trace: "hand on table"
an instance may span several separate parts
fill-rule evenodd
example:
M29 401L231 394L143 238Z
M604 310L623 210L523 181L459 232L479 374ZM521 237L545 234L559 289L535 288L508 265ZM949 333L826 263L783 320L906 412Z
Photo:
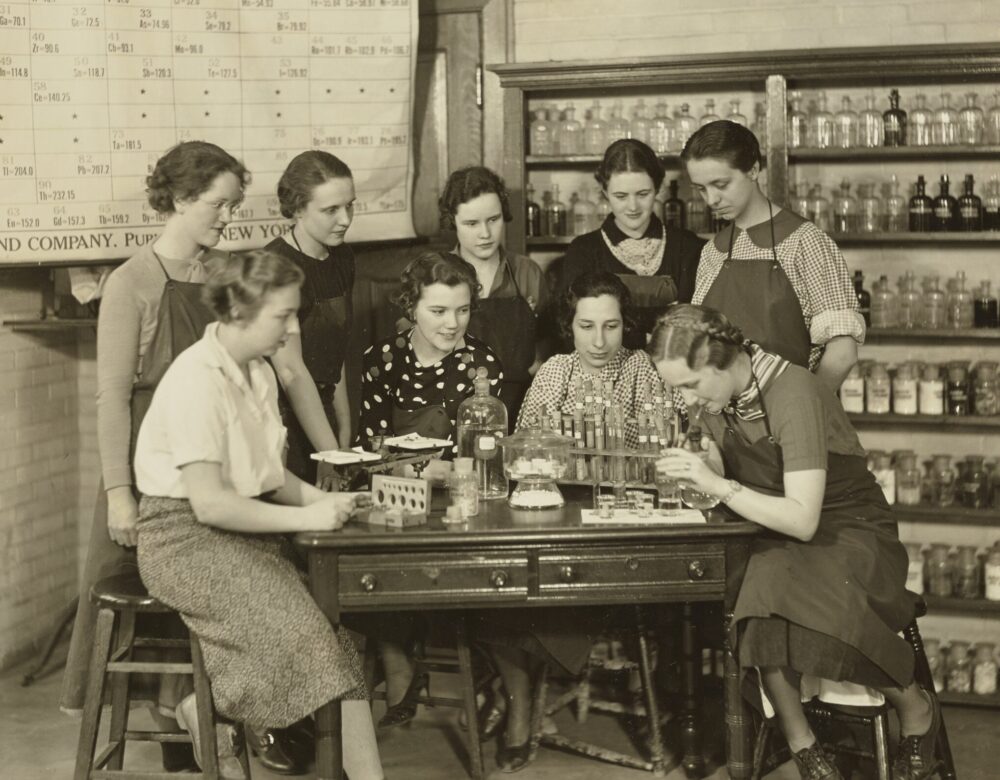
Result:
M313 531L332 531L339 530L357 510L367 507L371 505L371 494L366 492L357 493L332 493L325 495L320 499L302 508L306 519L304 530Z

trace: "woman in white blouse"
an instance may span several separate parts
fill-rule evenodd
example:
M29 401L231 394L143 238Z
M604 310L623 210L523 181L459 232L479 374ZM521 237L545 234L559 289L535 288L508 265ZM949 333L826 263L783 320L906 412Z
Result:
M346 768L353 779L379 780L383 777L358 657L349 637L337 635L311 597L296 566L287 532L338 530L362 500L354 495L325 493L298 479L282 466L285 431L278 414L276 378L265 358L274 354L297 331L302 273L291 261L265 250L235 255L213 273L206 286L207 299L220 321L209 325L203 338L176 358L160 382L139 433L134 464L141 496L138 530L138 557L141 576L151 594L178 612L200 639L216 708L222 715L253 727L281 727L296 722L332 699L344 699L343 739ZM194 694L177 706L178 721L197 736ZM223 777L244 777L232 755L223 759Z

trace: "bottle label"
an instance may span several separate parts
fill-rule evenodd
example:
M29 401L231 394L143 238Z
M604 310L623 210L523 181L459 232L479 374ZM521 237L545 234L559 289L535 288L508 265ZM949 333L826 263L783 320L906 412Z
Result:
M996 562L990 562L988 561L984 567L985 581L985 595L987 599L995 601L1000 601L1000 561Z
M860 413L864 411L864 381L862 378L845 380L841 387L840 396L842 405L845 411L850 412Z
M931 380L932 381L921 381L919 385L919 396L918 400L919 410L920 414L939 415L944 413L944 393L943 382Z
M961 215L964 219L973 220L977 220L980 218L981 214L980 210L976 207L971 205L961 206Z
M911 204L909 208L909 213L917 215L926 215L931 213L931 208L924 202L916 202L918 203Z
M947 220L951 218L952 214L951 208L947 204L935 206L934 211L935 216L939 219Z
M476 445L478 449L485 451L492 451L496 449L496 440L494 436L490 435L479 436Z

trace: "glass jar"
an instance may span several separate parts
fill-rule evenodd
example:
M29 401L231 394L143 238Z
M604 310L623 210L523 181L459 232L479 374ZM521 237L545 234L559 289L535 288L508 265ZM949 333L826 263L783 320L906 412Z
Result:
M863 413L865 409L865 381L859 365L855 364L849 371L840 388L840 398L843 409L850 413Z
M534 118L530 125L529 134L529 146L531 154L548 156L555 154L555 138L556 134L555 123L549 121L547 108L543 107L534 110Z
M884 140L884 130L882 114L875 106L876 96L871 92L865 96L866 108L859 114L858 144L863 147L870 148L882 147Z
M922 327L934 329L946 327L947 319L947 297L940 287L940 277L935 275L924 278L923 293L922 318L921 323Z
M994 91L993 98L993 102L986 116L985 131L985 142L989 145L1000 145L1000 87Z
M981 566L976 547L971 546L959 546L956 556L953 575L953 593L955 597L970 599L980 598L981 592Z
M994 695L997 691L997 680L998 666L995 653L995 644L991 642L979 642L974 645L975 652L973 664L972 683L973 692L980 695Z
M961 476L961 503L966 507L978 509L986 508L988 504L988 476L984 464L985 457L976 455L967 457L965 467Z
M818 95L812 110L807 118L809 145L814 148L824 149L832 147L834 142L834 118L827 108L827 94L822 90Z
M908 231L908 200L900 194L900 183L895 173L890 176L889 193L885 200L885 213L884 226L886 231L891 233L904 232Z
M926 638L924 641L924 648L928 663L935 691L939 693L945 690L945 666L944 655L941 646L940 640L932 638Z
M908 145L917 146L928 146L932 144L932 133L933 117L932 112L926 108L926 96L918 93L914 98L916 106L909 114L909 122Z
M689 104L685 103L681 105L679 114L675 120L675 126L674 145L676 150L682 150L690 137L698 127L697 121L690 113L690 109Z
M951 94L946 92L941 94L939 108L933 113L932 124L932 141L934 145L954 145L958 143L958 114L951 106Z
M899 294L897 300L897 317L899 326L910 329L918 326L923 313L923 296L915 289L916 285L915 274L911 271L906 271L899 281Z
M630 124L630 129L631 137L644 143L649 144L651 135L652 121L648 116L647 108L644 99L640 98L633 110L633 117Z
M947 676L947 691L957 693L971 693L971 666L969 656L969 642L955 640L950 643L948 653Z
M921 496L922 474L917 462L917 455L911 451L905 451L898 454L896 461L896 500L900 505L913 506L921 503Z
M918 543L909 543L905 545L908 558L908 566L906 584L906 589L914 593L920 594L924 593L924 570L925 564L921 545Z
M973 399L974 411L977 416L994 416L1000 414L1000 388L998 388L997 363L993 361L980 361L976 367L973 388Z
M959 112L958 117L959 126L958 139L960 144L967 145L979 145L983 143L985 119L982 109L977 106L977 93L971 92L965 94L966 104Z
M964 416L970 413L968 378L968 364L961 361L952 361L947 364L947 373L948 377L947 388L947 414L955 416Z
M503 402L489 393L490 384L484 368L480 367L473 381L474 393L459 404L456 417L457 447L459 457L473 458L479 485L479 497L484 500L506 498L508 493L508 481L503 469L503 460L500 456L500 447L508 429L507 410Z
M858 225L859 221L857 200L850 194L851 183L846 179L841 182L839 193L833 199L833 216L834 222L833 229L835 233L854 233L858 231Z
M933 455L932 467L933 501L936 505L944 507L953 506L955 499L956 475L951 465L951 455Z
M792 92L789 99L790 105L788 113L788 148L796 149L808 146L807 129L807 115L802 110L802 96L800 92ZM879 121L881 125L881 115Z
M814 185L810 191L809 196L809 204L808 217L815 225L825 232L831 232L833 228L833 220L831 212L829 200L824 197L822 193L822 187L819 185Z
M940 368L936 365L930 364L924 366L918 386L918 413L925 415L943 415L945 411L944 397L945 393L945 384L941 376Z
M574 103L570 100L564 110L564 117L559 126L557 135L558 153L563 156L580 155L583 151L583 125L574 118L575 110Z
M464 519L478 515L479 493L479 479L475 472L475 462L473 458L465 457L455 458L453 469L448 479L449 495L452 504L458 507L461 517Z
M596 155L602 155L608 145L608 122L601 118L602 108L599 100L594 100L589 117L584 126L583 137L583 150L585 154Z
M1000 601L1000 546L995 545L988 551L984 565L984 590L986 599L993 601Z
M895 327L898 323L897 297L890 287L888 277L883 274L873 286L871 308L871 315L872 327L878 329Z
M876 233L883 231L882 203L877 194L875 185L871 183L866 183L858 187L860 202L860 211L857 228L861 233Z
M662 100L655 105L655 115L651 122L650 135L650 146L660 155L667 154L672 148L672 142L674 130L674 122L669 113L667 103Z
M609 118L607 131L609 144L617 140L628 138L631 130L630 123L628 119L624 117L624 107L621 99L618 99L613 102Z
M522 428L502 441L504 472L507 478L519 482L508 501L511 507L523 509L544 509L564 506L565 502L555 483L569 471L571 438L541 428Z
M703 114L699 117L699 126L702 127L713 122L721 120L721 118L715 111L715 100L710 98L706 100Z
M727 120L745 127L749 127L747 117L740 112L740 100L734 98L729 101L730 110L726 117Z
M889 454L881 451L877 451L871 454L873 466L872 470L877 483L881 488L888 504L893 505L896 501L896 474L892 466L892 459Z
M949 293L947 298L948 326L957 329L969 329L974 327L974 294L966 289L966 275L964 271L959 271L949 285Z
M841 110L834 116L834 145L839 148L847 149L856 147L858 143L859 116L852 109L850 96L844 95L841 100L842 104Z
M866 410L872 414L888 414L890 410L891 388L890 378L886 365L882 363L874 363L869 369L866 384Z
M918 410L917 385L917 376L913 365L907 363L897 366L892 382L892 413L903 415L916 415Z
M927 574L926 579L928 591L931 595L942 597L951 597L953 592L953 573L949 545L935 544L931 547L926 559L927 563Z

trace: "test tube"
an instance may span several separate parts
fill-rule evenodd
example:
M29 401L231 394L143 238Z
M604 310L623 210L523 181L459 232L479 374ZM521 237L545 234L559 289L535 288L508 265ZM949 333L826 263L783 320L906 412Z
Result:
M589 449L593 449L596 445L595 438L595 415L589 412L584 415L584 446ZM596 469L594 456L584 456L585 465L592 478Z
M657 421L654 417L650 419L649 442L648 451L653 454L658 454L660 450L659 437L659 431L657 425ZM652 484L656 482L655 466L656 460L651 458L646 461L646 479L647 483Z
M595 448L602 451L606 448L606 424L603 412L603 408L599 408L595 416ZM598 456L593 459L593 464L595 472L593 476L596 484L604 480L604 457Z
M637 425L638 431L638 452L644 453L648 450L649 438L648 419L645 413L639 413ZM646 481L645 467L646 463L645 459L638 457L633 459L634 463L634 481L642 483Z
M573 434L576 448L580 449L585 446L584 431L584 416L582 410L575 410L573 416ZM587 464L584 456L578 455L576 458L576 481L587 481Z

